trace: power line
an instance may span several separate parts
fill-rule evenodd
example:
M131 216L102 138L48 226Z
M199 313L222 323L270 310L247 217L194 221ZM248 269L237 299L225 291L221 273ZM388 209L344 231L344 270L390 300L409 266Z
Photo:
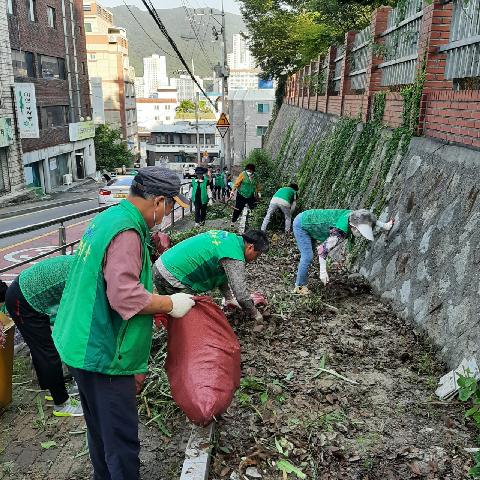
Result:
M169 56L173 58L175 58L176 57L165 50L150 36L141 23L134 14L125 0L123 0L123 2L132 16L150 40L164 53Z
M157 12L153 6L151 0L142 0L142 2L162 33L166 38L179 59L194 82L202 93L212 106L216 109L215 105L208 97L206 93L193 74L178 48L175 42L169 34L165 26L162 21L159 17Z

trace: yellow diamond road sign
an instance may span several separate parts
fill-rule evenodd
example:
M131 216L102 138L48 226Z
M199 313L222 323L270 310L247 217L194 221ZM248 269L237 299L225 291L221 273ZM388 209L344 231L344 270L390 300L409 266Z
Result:
M225 113L222 113L216 125L219 132L222 138L225 136L230 126L229 120L228 119Z

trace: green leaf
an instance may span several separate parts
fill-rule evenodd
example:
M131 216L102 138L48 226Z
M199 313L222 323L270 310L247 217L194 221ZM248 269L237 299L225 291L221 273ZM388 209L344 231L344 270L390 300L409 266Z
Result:
M57 444L56 442L51 440L52 441L43 442L41 443L41 447L44 449L49 449L57 446Z
M219 450L224 453L229 454L231 452L229 448L224 446L220 446L219 448L218 446L218 450Z
M326 354L324 353L320 361L319 368L321 369L325 368L326 362Z
M283 472L296 474L297 478L304 479L306 478L306 476L303 472L288 461L283 459L276 462L276 465L279 470Z
M263 405L267 403L269 397L267 392L262 392L260 395L260 400Z
M290 381L293 377L294 375L294 371L290 371L286 376L285 379L286 381Z
M280 443L275 436L275 445L278 452L279 453L282 455L284 455L284 451L281 444Z

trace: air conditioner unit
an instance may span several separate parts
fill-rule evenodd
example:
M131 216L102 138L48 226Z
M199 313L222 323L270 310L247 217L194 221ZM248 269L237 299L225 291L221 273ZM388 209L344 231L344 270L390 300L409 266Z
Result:
M72 184L73 180L73 178L72 174L66 174L64 175L63 176L63 183L64 185L68 185Z

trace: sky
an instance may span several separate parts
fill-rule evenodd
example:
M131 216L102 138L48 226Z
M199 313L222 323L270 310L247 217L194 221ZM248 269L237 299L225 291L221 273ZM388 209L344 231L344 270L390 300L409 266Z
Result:
M185 0L186 7L197 8L202 8L207 7L221 9L221 0ZM158 9L166 9L184 6L181 0L152 0L153 5ZM233 13L240 14L240 5L238 1L234 0L224 0L224 7L225 11ZM125 4L122 0L101 0L101 4L107 7L111 7ZM145 9L141 0L125 0L128 5L134 5L141 9Z

